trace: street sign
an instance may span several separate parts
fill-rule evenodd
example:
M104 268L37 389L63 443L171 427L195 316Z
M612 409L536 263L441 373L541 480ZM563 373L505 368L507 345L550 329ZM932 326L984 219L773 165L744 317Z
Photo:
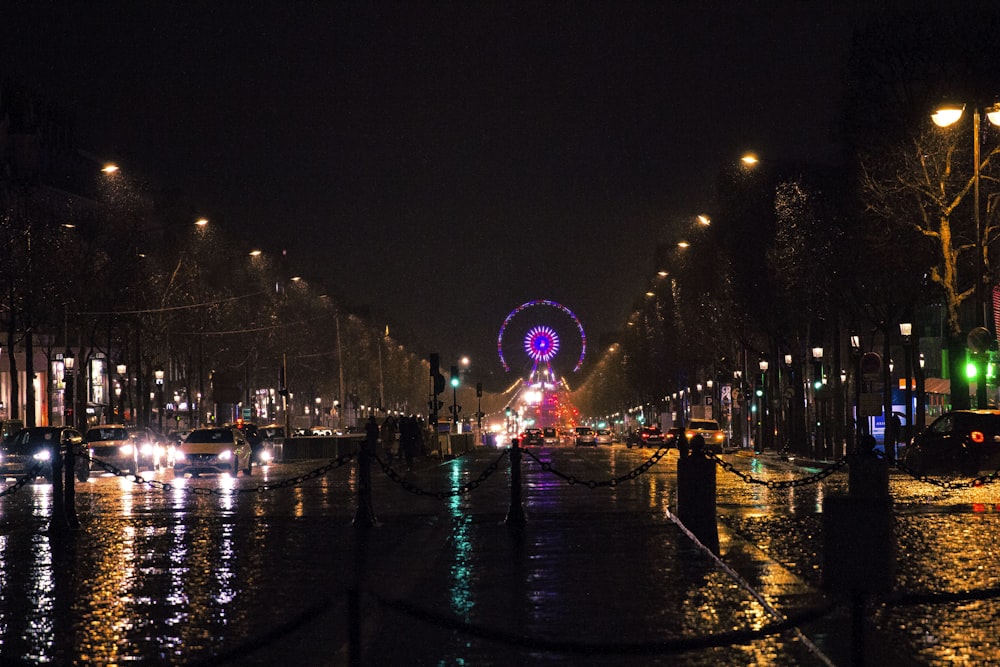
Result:
M252 409L248 407L244 407L242 411L243 419L247 420L251 419L252 413Z
M860 369L864 380L869 381L876 381L881 378L882 366L882 360L879 354L873 352L869 352L864 354L860 362Z

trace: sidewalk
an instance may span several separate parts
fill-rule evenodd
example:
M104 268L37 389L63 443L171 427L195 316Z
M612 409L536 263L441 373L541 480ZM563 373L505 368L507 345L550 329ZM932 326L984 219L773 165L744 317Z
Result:
M500 471L469 495L445 500L437 512L419 496L409 503L395 496L401 491L376 479L374 507L380 524L358 532L354 546L365 552L362 597L364 627L361 665L706 665L724 665L767 664L824 664L808 644L791 632L756 637L747 643L747 636L779 622L766 611L769 605L788 617L810 616L826 611L826 597L723 527L720 532L721 564L691 541L666 515L673 499L676 459L670 454L640 478L608 490L562 483L526 461L524 466L527 525L518 531L503 523L509 500L506 470ZM300 652L325 623L322 619L245 664L265 664L279 655L297 664L347 665L348 649L313 648ZM435 466L407 478L431 490L480 472L495 452L480 452ZM607 472L589 468L572 450L560 451L552 464L605 479Z

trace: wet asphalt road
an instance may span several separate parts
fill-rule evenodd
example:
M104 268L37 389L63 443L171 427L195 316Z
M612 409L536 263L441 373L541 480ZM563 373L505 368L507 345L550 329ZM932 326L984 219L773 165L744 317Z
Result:
M523 461L526 526L516 531L503 521L510 507L508 458L484 449L450 462L421 461L416 470L393 481L378 467L373 474L372 506L379 523L365 531L352 525L358 503L355 462L309 476L328 461L283 463L234 480L225 475L175 481L169 471L147 474L151 485L105 475L76 486L81 527L70 532L51 529L52 486L36 482L0 500L0 648L3 664L143 664L344 665L354 659L364 665L641 665L850 664L850 609L840 597L822 591L822 498L846 491L846 473L784 490L751 483L729 471L718 470L719 562L696 545L669 517L676 506L676 452L671 452L634 479L627 478L653 451L612 448L533 450L551 471L529 456ZM897 542L895 594L873 598L865 609L869 633L864 653L866 664L990 664L998 650L999 612L990 591L1000 586L996 546L999 499L995 486L947 490L894 473L891 481ZM818 469L794 462L726 455L738 471L761 480L808 478ZM764 635L776 619L769 610L801 621L794 630ZM726 633L760 633L730 646ZM351 619L359 621L358 640L351 644ZM623 477L614 487L585 483ZM348 590L361 590L354 615ZM569 484L551 470L569 475L583 483Z

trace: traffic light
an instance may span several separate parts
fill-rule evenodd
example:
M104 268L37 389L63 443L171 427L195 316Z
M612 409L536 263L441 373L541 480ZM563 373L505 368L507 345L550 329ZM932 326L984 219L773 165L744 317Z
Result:
M445 388L444 377L440 372L439 363L439 353L429 353L430 377L433 378L434 390L435 395L443 392Z
M478 397L482 397L483 395L483 387L482 382L478 382L476 385L476 396Z
M450 383L453 388L457 388L460 384L459 372L457 366L451 366L451 376Z

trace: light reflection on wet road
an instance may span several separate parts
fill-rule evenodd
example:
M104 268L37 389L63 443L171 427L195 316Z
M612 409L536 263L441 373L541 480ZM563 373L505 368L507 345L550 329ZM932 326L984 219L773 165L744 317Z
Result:
M387 598L405 600L462 621L567 642L659 641L769 625L772 619L666 519L664 510L675 506L676 457L673 452L639 478L608 489L566 484L526 459L524 496L529 525L517 540L502 523L509 495L506 466L470 494L442 498L408 495L376 470L374 504L380 523L361 544L352 525L356 492L354 464L291 488L235 494L194 495L189 489L253 489L259 484L300 475L323 462L278 465L249 479L224 476L176 481L166 472L151 476L175 486L167 491L108 476L76 486L82 527L71 535L49 530L52 486L37 482L0 501L0 647L5 665L19 656L22 664L182 664L236 649L234 664L344 664L347 638L343 594L357 573L355 555L364 550L364 586ZM825 495L845 492L846 474L836 474L817 484L772 490L718 470L722 559L763 589L773 605L786 609L807 606L820 595L822 536L821 506ZM1000 587L997 547L1000 496L995 488L945 490L892 475L898 542L896 590L901 593L956 592ZM366 664L673 664L817 664L792 636L767 637L743 646L659 656L580 656L515 648L442 630L368 602L365 608ZM905 600L874 605L875 640L868 655L887 664L988 663L997 651L998 612L993 599L915 603ZM626 474L652 453L618 446L596 450L541 450L539 456L582 480L602 480ZM473 480L497 453L483 452L409 477L437 491ZM838 664L846 664L846 616L841 614L802 629ZM731 457L734 464L760 478L789 479L811 474L790 463ZM258 652L238 651L313 606L324 614Z

